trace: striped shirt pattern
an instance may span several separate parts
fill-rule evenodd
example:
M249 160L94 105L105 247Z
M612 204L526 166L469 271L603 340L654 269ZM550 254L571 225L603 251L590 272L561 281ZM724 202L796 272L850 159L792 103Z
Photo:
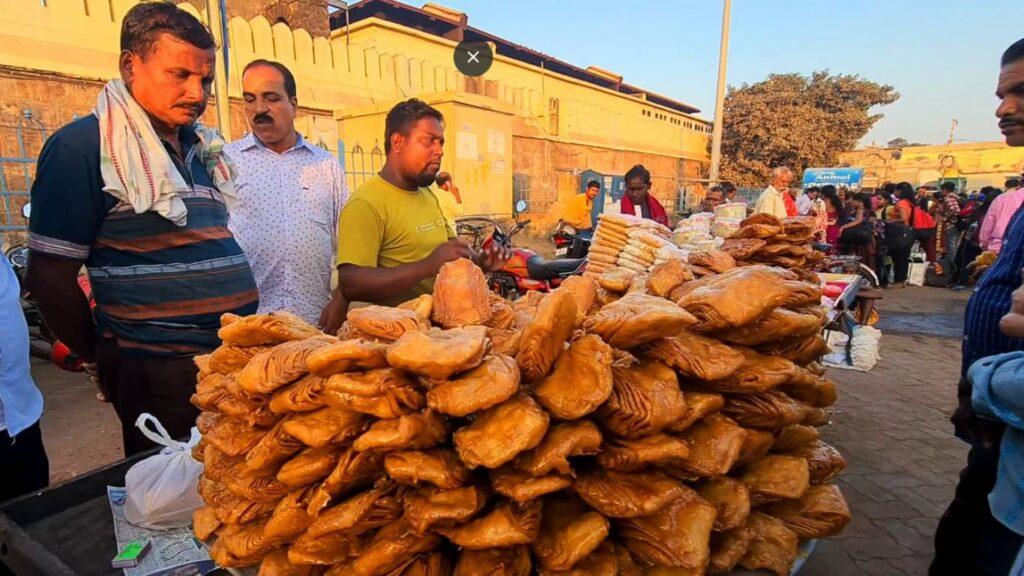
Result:
M1018 209L1010 221L999 255L989 270L980 279L968 303L965 313L965 327L962 345L962 373L966 374L967 369L977 360L992 355L1024 349L1024 339L1006 337L999 329L1000 320L1011 308L1011 293L1022 285L1021 269L1024 264L1024 210Z
M228 211L224 200L195 153L196 137L188 131L182 133L182 147L188 151L184 165L173 155L172 159L193 190L180 196L188 211L187 223L181 227L152 211L136 214L132 207L103 192L99 171L99 134L94 115L69 126L91 118L94 134L79 127L66 133L67 127L56 133L46 144L40 158L32 194L31 250L54 256L83 260L92 284L97 328L101 336L115 337L122 349L131 354L149 356L184 356L207 352L220 345L216 334L222 313L252 314L257 310L258 298L256 285L247 259L228 228Z

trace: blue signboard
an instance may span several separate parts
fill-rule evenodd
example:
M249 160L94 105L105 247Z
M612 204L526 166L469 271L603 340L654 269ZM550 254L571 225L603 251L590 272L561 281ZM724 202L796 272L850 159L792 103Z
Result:
M811 168L804 171L803 178L803 187L806 188L810 186L821 186L830 184L838 187L842 186L852 190L859 190L861 185L863 174L863 168Z

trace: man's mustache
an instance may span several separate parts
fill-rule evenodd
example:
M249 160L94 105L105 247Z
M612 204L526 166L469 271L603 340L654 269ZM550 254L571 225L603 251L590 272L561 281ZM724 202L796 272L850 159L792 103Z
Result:
M272 123L273 121L272 117L266 113L259 113L253 117L253 122L258 124L267 123Z

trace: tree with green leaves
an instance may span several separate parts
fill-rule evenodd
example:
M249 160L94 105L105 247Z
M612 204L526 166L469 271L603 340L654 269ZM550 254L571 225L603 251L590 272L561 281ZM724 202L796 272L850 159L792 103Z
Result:
M887 142L885 145L886 148L900 148L912 146L921 146L925 144L915 142L911 142L906 139L902 137L897 137Z
M836 165L839 153L853 149L855 145L883 115L870 112L875 106L891 104L900 97L892 86L878 84L855 75L831 75L826 71L818 71L809 76L798 74L772 74L764 81L729 89L724 104L724 129L722 143L722 178L741 186L765 186L772 167L786 165L799 174L808 167L824 167Z

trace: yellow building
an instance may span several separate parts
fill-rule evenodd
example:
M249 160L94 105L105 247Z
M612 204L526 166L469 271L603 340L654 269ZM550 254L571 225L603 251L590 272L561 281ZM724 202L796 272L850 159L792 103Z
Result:
M704 178L708 161L707 142L711 128L694 107L625 83L620 75L596 67L580 68L470 27L468 15L430 3L418 8L392 0L361 0L344 12L328 15L326 0L228 0L229 59L227 65L233 138L246 131L241 109L240 71L254 58L277 59L296 74L300 110L298 128L311 140L337 153L341 141L353 185L380 167L380 158L369 153L383 148L383 111L402 99L417 97L447 105L449 147L443 169L451 171L473 212L508 214L514 194L531 202L533 210L542 210L578 189L578 173L587 169L620 176L634 164L644 163L654 175L654 193L669 206L675 206L681 185ZM101 83L117 74L118 35L122 16L138 0L3 0L0 9L0 126L14 124L28 109L49 131L92 109ZM465 77L454 68L454 46L463 39L491 42L496 54L492 68L481 78ZM204 0L181 4L206 21ZM14 135L0 127L0 148L9 147ZM216 124L211 105L203 121ZM302 25L315 33L289 26Z
M911 146L900 148L870 148L843 153L839 158L841 166L864 168L863 188L875 188L886 182L897 182L906 181L915 185L932 184L944 179L958 179L966 190L975 190L987 185L1002 188L1007 177L1020 176L1024 168L1024 148L1007 146L1004 142L984 142L929 146Z

